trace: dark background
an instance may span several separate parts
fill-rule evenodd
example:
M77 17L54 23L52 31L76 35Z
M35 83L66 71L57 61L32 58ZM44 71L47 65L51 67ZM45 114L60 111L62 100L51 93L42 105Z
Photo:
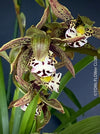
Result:
M97 96L95 98L94 93L94 87L93 89L94 83L94 76L93 78L94 70L94 66L92 62L90 65L76 75L76 77L71 80L67 85L67 87L73 91L79 100L82 106L86 105L87 104L91 101L94 100ZM79 13L82 16L86 16L90 18L91 20L95 21L95 26L100 26L100 1L98 0L59 0L59 2L67 7L71 11L72 15L76 18ZM1 0L0 3L0 47L5 43L13 39L14 28L15 20L15 12L13 2L13 0ZM27 21L26 25L26 29L32 25L32 24L36 25L40 20L41 17L43 13L43 8L40 7L35 1L36 0L22 0L22 2L21 11L25 14ZM98 105L87 112L86 112L84 116L81 116L77 119L79 120L95 115L100 115L100 105ZM62 92L58 99L66 105L72 108L76 111L78 110L77 108L63 92ZM47 132L52 132L59 123L53 116L50 122L43 130L43 131ZM9 70L9 65L6 60L2 59L4 72L5 78L6 87L7 87ZM92 37L92 38L89 39L89 42L96 47L100 47L100 40L96 39ZM73 61L73 65L76 63L86 55L76 53ZM98 78L100 74L100 60L98 60L98 66L97 64L98 70ZM64 68L63 69L59 70L63 72L63 74L68 70ZM13 87L12 92L14 89Z

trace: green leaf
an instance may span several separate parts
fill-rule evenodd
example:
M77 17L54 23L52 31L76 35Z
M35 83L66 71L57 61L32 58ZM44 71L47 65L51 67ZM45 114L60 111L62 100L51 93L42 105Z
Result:
M69 116L70 118L70 114L68 110L64 108L65 113L64 114L56 112L54 114L61 122L62 124L66 122L64 121L66 121Z
M17 107L15 110L14 118L13 125L12 134L18 134L19 128L20 128L20 124L23 113L23 112L20 107ZM23 95L19 90L18 97L19 98L21 98Z
M73 114L70 118L66 120L65 124L62 124L55 130L60 131L64 128L66 128L68 123L72 122L78 117L86 112L97 105L100 104L100 98L99 97L97 98L83 107L76 112L74 113Z
M19 134L29 133L31 131L32 127L32 126L34 119L35 114L37 105L39 95L37 94L31 102L27 108L23 116L20 127L19 132ZM31 119L31 120L30 121L30 119Z
M52 114L54 115L60 120L62 125L65 124L65 123L67 120L68 119L76 112L71 108L67 107L62 104L64 108L65 113L64 114L57 112L57 111ZM75 120L71 123L75 123L77 121ZM70 122L69 123L70 125ZM58 126L58 128L59 128L59 127ZM57 132L57 129L56 130Z
M100 132L100 116L94 116L89 118L88 118L78 122L74 124L69 126L69 127L64 129L64 130L59 133L62 134L96 134Z
M44 0L35 0L39 5L45 8L45 5Z
M31 133L34 133L36 130L36 121L35 119L32 127Z
M72 101L79 109L82 108L80 103L72 91L66 87L63 89L64 91L67 95Z
M75 71L76 74L86 67L86 66L92 62L93 62L94 58L95 57L89 56L87 56L81 60L77 63L76 63L74 67ZM70 72L68 71L62 78L60 84L59 93L55 93L54 91L50 97L51 98L57 98L63 89L66 85L72 78L72 76Z
M9 74L8 81L7 96L7 103L9 106L10 101L11 91L12 77L12 74Z
M14 121L15 113L16 109L17 108L13 107L11 113L10 122L9 126L10 130L10 134L12 134L12 132ZM18 99L19 93L20 92L18 88L17 87L14 93L13 101Z
M9 62L10 62L9 58L6 52L7 51L2 51L4 52L0 52L0 56L1 56Z
M7 101L5 89L4 77L3 72L1 60L1 56L0 58L0 134L8 134L9 133L9 129L8 114Z
M48 123L51 117L50 111L49 112L48 108L44 115L43 111L41 111L41 115L36 117L36 130L39 131Z

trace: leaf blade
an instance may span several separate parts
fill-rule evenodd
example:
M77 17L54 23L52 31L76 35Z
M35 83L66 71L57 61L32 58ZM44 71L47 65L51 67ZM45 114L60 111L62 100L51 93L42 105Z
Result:
M38 93L31 102L29 106L27 108L23 116L20 127L19 132L19 134L25 133L27 128L27 124L30 122L28 122L30 118L31 114L33 114L33 119L35 114L37 104L38 98L38 96L39 98ZM34 108L33 106L34 104Z
M8 134L9 132L9 125L8 116L7 101L5 89L4 77L3 72L1 60L1 56L0 59L0 123L2 123L2 128L0 128L0 133L4 132L2 133L4 134Z
M72 101L79 109L82 108L81 104L80 103L75 95L71 90L66 87L63 89L66 94Z
M85 119L70 126L61 132L59 133L62 134L66 134L64 133L70 134L74 133L72 132L79 134L86 134L84 133L89 134L96 134L100 132L100 116L95 116L93 117L92 117Z

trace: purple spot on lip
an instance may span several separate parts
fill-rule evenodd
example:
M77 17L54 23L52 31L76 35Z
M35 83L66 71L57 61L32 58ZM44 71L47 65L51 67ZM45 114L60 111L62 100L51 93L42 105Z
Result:
M45 72L50 73L51 73L53 72L47 71Z
M34 66L38 65L40 63L35 63Z
M44 62L42 62L42 65L44 65Z
M70 38L72 37L67 34L65 35L69 38Z
M41 72L42 71L38 71L37 74L40 74Z
M44 68L43 71L43 75L41 76L47 76L47 73L46 75Z

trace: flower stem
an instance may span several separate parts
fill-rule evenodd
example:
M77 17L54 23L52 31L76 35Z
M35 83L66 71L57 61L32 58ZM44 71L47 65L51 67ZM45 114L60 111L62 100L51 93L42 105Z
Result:
M9 106L10 100L10 95L12 82L12 74L9 74L8 82L7 93L7 103ZM14 31L13 38L16 38L18 34L18 26L19 22L17 16L15 22ZM21 5L21 0L19 1L19 5Z
M49 12L50 10L47 21L49 23L51 23L51 17L50 13L51 15L51 10L49 5L49 1L47 0L45 0L46 8L49 6Z
M16 13L16 16L17 18L20 31L20 36L23 37L24 35L24 31L23 26L21 20L20 14L20 10L21 0L13 0L14 5Z

